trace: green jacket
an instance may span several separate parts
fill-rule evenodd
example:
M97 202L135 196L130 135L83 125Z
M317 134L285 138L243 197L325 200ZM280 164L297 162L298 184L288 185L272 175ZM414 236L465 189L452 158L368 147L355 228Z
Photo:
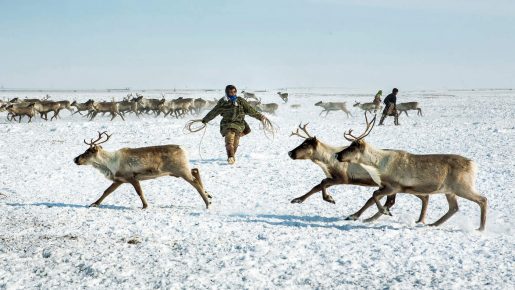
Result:
M244 99L240 97L237 98L236 105L229 101L227 97L223 97L223 98L219 100L216 106L209 112L206 115L202 120L203 123L207 123L219 115L221 115L222 119L220 125L220 132L224 137L228 129L233 129L240 133L244 130L245 126L245 121L244 119L245 115L248 115L259 120L264 116L258 112Z

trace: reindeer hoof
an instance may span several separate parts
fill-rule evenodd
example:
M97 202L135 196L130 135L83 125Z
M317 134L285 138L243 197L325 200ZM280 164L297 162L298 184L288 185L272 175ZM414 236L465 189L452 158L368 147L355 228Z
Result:
M142 207L142 211L143 210L148 208L148 205L143 205Z
M347 217L346 216L345 220L350 220L354 221L358 219L358 217L354 215L351 215Z
M324 195L323 200L330 203L335 204L335 202L333 198L331 197L333 196L328 195L326 196L325 197Z
M292 200L291 203L301 203L304 201L300 198L296 198Z
M93 204L89 205L89 207L94 207L98 208L99 206L99 204L95 203L91 203Z
M392 215L388 208L383 208L381 212L382 214L392 216Z

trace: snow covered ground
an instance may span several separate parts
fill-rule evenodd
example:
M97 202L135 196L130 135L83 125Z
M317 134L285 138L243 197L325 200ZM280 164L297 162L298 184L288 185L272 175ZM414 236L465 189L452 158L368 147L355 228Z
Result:
M202 134L183 134L185 120L130 116L126 122L98 117L92 122L65 112L62 119L54 122L12 123L5 120L5 113L0 113L0 192L5 196L0 196L0 289L52 288L133 289L158 288L267 289L354 289L358 288L387 289L435 288L454 289L515 289L514 187L515 91L400 91L399 101L419 101L425 116L419 117L413 112L400 118L401 126L395 127L390 117L384 126L375 128L366 140L378 147L402 149L415 153L454 153L469 157L478 163L477 189L489 199L486 232L480 233L474 230L479 224L479 207L470 201L459 199L460 211L441 227L436 228L415 224L420 208L419 199L409 195L399 195L391 217L384 216L374 223L343 220L369 198L373 189L354 186L336 186L329 189L336 201L335 205L324 202L318 193L302 204L291 204L290 200L308 191L325 177L319 167L308 161L289 160L287 152L301 143L300 137L288 137L300 122L310 122L309 131L330 145L346 145L342 132L350 128L361 131L364 121L363 114L351 105L356 101L370 101L375 90L313 89L290 89L290 103L281 105L276 116L270 117L280 130L274 140L265 139L255 119L249 119L253 132L241 141L236 165L228 167L217 119L208 128L202 144L202 160L197 149ZM165 177L141 183L150 207L141 211L139 198L130 186L124 185L106 199L100 208L87 208L111 183L93 168L76 166L71 160L86 149L82 139L94 137L101 129L114 134L104 148L109 150L163 144L181 144L190 152L191 163L199 168L206 188L214 196L212 208L206 211L199 195L185 181ZM318 116L320 109L312 105L319 100L346 101L354 116L347 119L344 113L331 113L326 119ZM443 195L431 196L427 221L433 222L447 211L447 203ZM52 99L121 98L122 94L54 93ZM0 97L42 97L42 93L1 93ZM185 96L221 97L219 92L190 91ZM282 102L273 91L258 94L266 102ZM301 104L298 110L291 109L290 104ZM376 213L372 207L363 217Z

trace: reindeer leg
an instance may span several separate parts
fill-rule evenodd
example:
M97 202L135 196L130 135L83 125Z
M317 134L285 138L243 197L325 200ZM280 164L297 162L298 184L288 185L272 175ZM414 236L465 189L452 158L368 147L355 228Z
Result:
M480 227L477 229L482 232L485 228L486 220L487 206L488 202L486 197L482 196L481 195L474 191L474 189L469 189L468 191L458 192L457 191L457 195L468 200L472 201L476 203L480 206L481 213L480 220Z
M333 198L330 194L328 194L326 189L331 186L339 183L332 179L326 179L321 183L323 183L322 188L322 194L323 200L330 203L335 204L335 202Z
M133 180L129 182L133 185L133 186L140 198L142 203L142 209L146 209L148 206L147 202L145 198L139 182L138 180Z
M393 195L388 195L386 200L383 206L388 209L388 213L389 211L389 209L395 204L396 194L391 194ZM364 220L364 222L372 222L376 220L383 215L382 213L378 211L378 212L371 217Z
M395 190L389 187L384 187L374 191L373 196L373 198L377 206L380 213L391 216L391 214L388 208L387 207L383 207L380 203L380 200L383 196L388 195L394 194L396 193Z
M301 203L303 202L309 197L315 193L322 190L323 189L327 186L326 183L329 180L333 181L332 180L332 179L327 178L323 180L322 181L322 182L314 187L307 193L303 195L292 200L291 203ZM326 196L325 198L323 195L324 200L330 202L328 197ZM332 201L332 196L331 199ZM334 199L333 202L334 204Z
M93 112L90 118L90 122L91 121L95 118L98 113L96 110L95 112Z
M415 195L422 200L422 206L419 218L416 223L425 223L425 220L427 209L429 198L429 196L427 195Z
M191 171L192 174L199 183L202 188L205 188L202 181L200 176L199 171L197 168L193 168ZM206 194L209 199L213 198L212 197L206 190L205 192Z
M205 203L206 207L206 209L208 209L211 202L208 197L208 196L203 187L201 184L201 182L197 179L190 173L183 177L186 181L192 185L198 192ZM198 174L198 170L197 168L197 172Z
M374 200L371 196L371 198L369 198L365 204L366 205L363 205L361 209L359 209L356 213L352 214L345 219L346 220L356 220L362 215L364 211L370 207L370 206L374 204Z
M119 187L122 183L120 182L113 182L104 192L102 196L96 201L89 206L91 207L98 207L105 198Z
M446 194L446 196L449 206L448 212L438 220L430 225L431 226L438 226L445 222L446 221L459 210L458 204L457 202L456 195L451 193L452 194Z
M125 120L123 116L123 115L118 112L117 114L120 116L123 121L125 121Z

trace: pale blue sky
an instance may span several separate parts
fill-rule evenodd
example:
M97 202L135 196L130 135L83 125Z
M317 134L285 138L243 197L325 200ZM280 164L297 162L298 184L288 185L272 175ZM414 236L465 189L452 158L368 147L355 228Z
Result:
M251 88L310 87L386 88L395 86L405 88L462 88L515 87L515 1L440 0L426 1L392 0L254 1L8 1L0 0L0 85L7 87L40 88L104 88L121 87L144 88L220 88L229 83Z

